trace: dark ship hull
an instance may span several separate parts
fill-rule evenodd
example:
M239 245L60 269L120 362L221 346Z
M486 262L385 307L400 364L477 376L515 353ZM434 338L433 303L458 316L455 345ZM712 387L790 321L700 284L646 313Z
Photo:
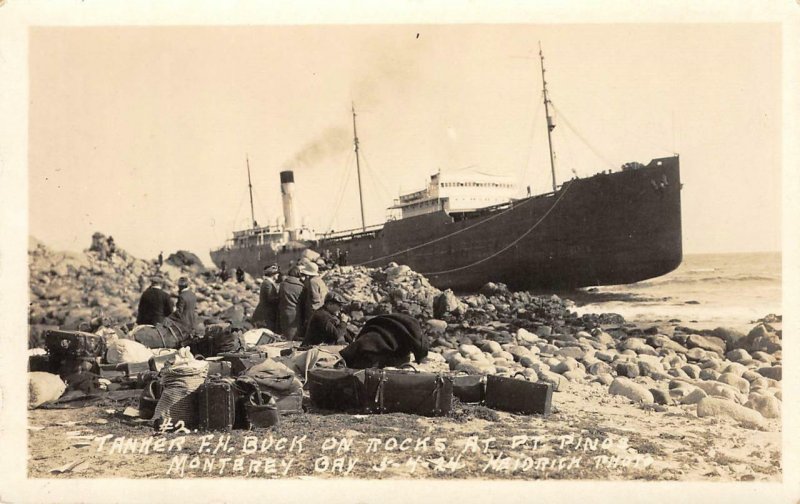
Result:
M671 157L653 160L645 167L566 182L554 193L517 200L509 205L484 209L469 215L449 215L443 211L387 222L381 229L311 242L308 246L318 252L339 250L348 252L348 264L378 267L393 261L426 275L434 286L465 292L476 290L489 281L506 283L510 288L519 290L560 289L632 283L663 275L677 268L682 260L682 247L679 158ZM266 246L220 249L210 253L218 267L224 260L229 267L239 266L252 275L259 275L264 265L276 262L285 270L290 262L299 258L302 250L274 251Z

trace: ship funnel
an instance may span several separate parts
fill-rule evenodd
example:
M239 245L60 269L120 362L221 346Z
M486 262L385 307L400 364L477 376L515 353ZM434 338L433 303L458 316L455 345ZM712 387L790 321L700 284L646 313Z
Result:
M293 199L294 185L294 180L293 171L282 171L280 173L281 189L285 228L289 233L289 240L293 241L297 239L297 231L295 221L294 203Z

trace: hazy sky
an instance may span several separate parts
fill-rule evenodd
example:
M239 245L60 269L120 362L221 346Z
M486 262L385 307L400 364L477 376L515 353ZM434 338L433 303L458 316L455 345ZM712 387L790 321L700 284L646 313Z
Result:
M362 152L362 173L368 224L380 223L397 192L421 189L430 173L475 166L484 171L513 175L536 192L547 191L550 181L537 43L543 43L550 96L556 107L554 141L559 179L588 175L635 160L641 162L678 152L682 157L684 252L780 251L781 27L767 24L603 24L594 25L450 25L132 28L33 28L30 33L30 234L57 248L86 249L95 230L114 235L118 245L143 258L184 248L205 255L249 221L245 156L249 156L255 194L255 217L262 225L281 216L278 171L295 169L298 214L319 231L359 226L350 105L355 101Z

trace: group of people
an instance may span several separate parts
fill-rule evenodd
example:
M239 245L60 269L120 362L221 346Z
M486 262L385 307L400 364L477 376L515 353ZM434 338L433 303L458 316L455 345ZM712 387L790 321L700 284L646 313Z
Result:
M282 277L279 266L273 264L264 268L258 304L251 319L256 327L263 327L282 335L288 340L299 340L305 346L323 343L334 344L346 342L346 321L344 316L340 316L342 306L346 303L342 295L336 292L329 292L327 287L320 277L318 264L303 258Z
M251 320L254 326L268 329L283 336L287 341L301 341L301 347L323 344L348 344L341 354L350 367L380 367L407 362L411 352L418 361L427 356L428 342L418 322L411 316L403 314L391 314L374 317L366 323L354 341L347 331L348 318L341 310L348 302L338 291L330 291L320 277L318 264L304 258L290 268L284 277L276 264L264 268L258 303ZM138 306L137 323L155 326L159 324L179 326L186 334L193 335L197 328L196 307L197 299L186 276L179 279L177 301L174 307L172 296L164 290L164 280L159 274L151 278L149 287L143 292ZM236 331L243 331L243 327L237 322Z
M139 303L136 324L142 324L153 325L162 324L168 319L189 334L195 333L197 323L196 312L197 297L191 289L188 277L181 277L178 281L178 291L177 302L173 308L172 296L164 290L164 280L160 275L154 275L150 281L150 285L142 294Z

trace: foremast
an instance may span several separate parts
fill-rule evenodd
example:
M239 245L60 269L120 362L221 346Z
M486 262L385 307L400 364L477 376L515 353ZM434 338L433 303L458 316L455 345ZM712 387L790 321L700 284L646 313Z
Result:
M550 107L551 103L549 99L546 84L544 62L544 58L540 42L539 44L539 51L543 88L543 98L544 102L547 126L547 131L549 152L552 180L553 193L557 191L557 187L554 162L554 154L552 142L552 130L556 127L550 114Z

